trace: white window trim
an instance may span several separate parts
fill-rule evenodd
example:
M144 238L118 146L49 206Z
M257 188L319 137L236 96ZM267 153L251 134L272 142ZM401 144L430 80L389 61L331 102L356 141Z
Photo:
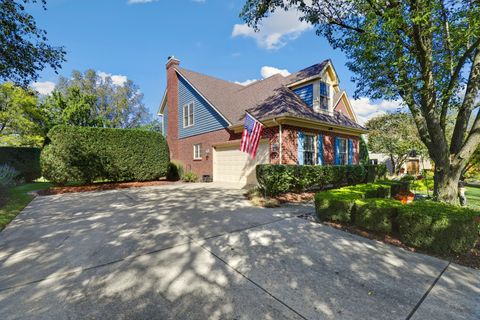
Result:
M201 145L203 144L199 143L198 144L194 144L193 147L193 159L196 160L200 160L202 159L201 150ZM199 150L199 153L197 158L196 149L197 145Z
M195 109L194 105L194 101L193 101L184 105L182 111L182 118L183 128L186 128L191 127L195 124L194 121L195 116L194 115L194 109ZM189 109L191 105L192 113L191 111L191 114ZM191 119L190 117L190 113L191 115Z
M345 138L338 137L339 141L338 143L339 145L339 154L338 156L340 160L340 154L342 154L341 150L340 149L340 141L343 140L345 141L345 153L344 151L345 157L345 163L340 163L340 165L348 165L349 153L349 139Z
M313 156L312 161L313 159L313 164L311 165L317 165L317 161L316 157L317 153L317 139L315 135L313 134L305 133L304 136L304 144L303 148L304 156L304 163L305 161L305 154L306 150L305 149L305 145L306 137L309 136L313 137L313 150L309 152L313 152Z

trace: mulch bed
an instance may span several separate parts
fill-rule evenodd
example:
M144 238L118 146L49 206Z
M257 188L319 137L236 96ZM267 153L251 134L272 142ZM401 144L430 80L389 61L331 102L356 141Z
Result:
M386 234L377 234L355 226L341 224L336 222L326 221L319 222L314 215L302 215L301 218L323 224L331 227L367 238L379 241L396 246L400 247L412 252L417 252L433 256L456 263L458 264L476 269L480 269L480 237L477 241L476 245L469 253L458 255L437 255L419 250L408 246L395 236Z
M286 193L279 195L275 197L280 203L297 202L304 202L313 201L315 193L316 192L305 192L301 193Z
M58 186L48 189L37 192L40 195L51 195L67 193L99 191L130 188L144 187L147 186L156 186L173 184L178 183L165 180L160 180L158 181L136 182L104 183L97 183L79 186Z

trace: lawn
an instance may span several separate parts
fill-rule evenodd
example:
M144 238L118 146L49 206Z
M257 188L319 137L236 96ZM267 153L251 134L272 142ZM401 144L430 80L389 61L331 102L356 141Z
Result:
M467 205L472 208L480 211L480 187L478 187L468 186L466 191L467 201Z
M5 203L0 209L0 231L23 210L34 197L34 196L27 194L32 191L48 189L53 184L46 182L33 182L13 187L8 191Z

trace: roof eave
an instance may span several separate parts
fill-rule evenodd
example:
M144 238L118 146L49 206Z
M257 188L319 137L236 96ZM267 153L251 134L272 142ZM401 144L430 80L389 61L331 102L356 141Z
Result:
M167 89L165 89L160 105L158 110L157 115L163 115L165 106L166 106L167 98Z

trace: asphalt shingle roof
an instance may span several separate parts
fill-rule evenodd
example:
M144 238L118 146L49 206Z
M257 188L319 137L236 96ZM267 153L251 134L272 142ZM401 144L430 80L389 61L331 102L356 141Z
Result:
M286 85L319 75L330 60L326 60L320 63L301 70L286 77L277 74L265 79L257 81L247 86L242 85L209 76L182 68L176 67L177 72L190 83L232 124L239 124L247 111L260 120L283 116L291 116L318 121L331 124L359 129L365 129L341 113L336 112L332 115L313 111Z

